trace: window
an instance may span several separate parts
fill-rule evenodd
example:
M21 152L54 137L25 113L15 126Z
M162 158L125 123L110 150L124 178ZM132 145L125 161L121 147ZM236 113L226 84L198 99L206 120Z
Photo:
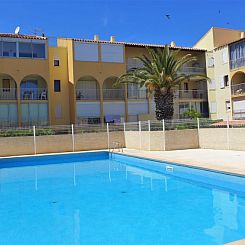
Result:
M16 57L16 43L14 42L2 42L2 55L5 57Z
M33 51L32 57L35 58L45 58L45 44L40 44L32 43L32 53Z
M87 61L94 62L99 61L99 53L98 44L96 43L87 43L75 42L74 45L74 52L75 60L80 61Z
M19 57L33 58L32 57L32 48L31 43L19 43Z
M61 91L60 80L54 80L54 92L60 92Z
M28 58L45 58L45 44L29 43L20 42L19 45L19 57Z
M185 91L189 90L189 86L188 83L185 82L184 85L184 89Z
M10 79L4 79L3 78L2 83L3 92L10 92Z
M225 75L223 79L224 79L224 86L227 86L225 87L229 86L229 76L227 75Z
M225 102L226 106L226 111L230 111L231 107L231 105L230 101L227 101Z
M54 66L59 66L59 59L54 59Z
M123 63L124 61L124 47L123 45L113 44L102 44L101 47L101 60L102 62L106 62Z

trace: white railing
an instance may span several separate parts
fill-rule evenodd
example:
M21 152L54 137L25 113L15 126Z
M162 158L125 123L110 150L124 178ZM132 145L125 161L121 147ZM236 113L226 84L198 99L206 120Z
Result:
M147 90L145 89L128 89L128 93L127 95L128 99L147 99Z
M244 66L245 66L245 57L240 57L242 58L239 58L235 60L230 60L230 68L233 69L238 68Z
M16 100L17 98L17 92L16 88L0 88L0 100Z
M46 100L48 99L47 88L21 88L20 91L21 96L21 100Z
M76 99L79 100L99 100L100 98L99 89L76 89Z
M238 84L232 85L232 95L237 95L244 94L245 92L245 83L242 83Z
M200 99L207 100L207 91L203 90L177 90L175 93L175 97L178 99Z
M106 100L124 100L125 98L125 90L123 89L103 89L103 98Z
M243 110L234 110L233 113L233 119L236 119L234 120L239 119L245 119L245 109Z

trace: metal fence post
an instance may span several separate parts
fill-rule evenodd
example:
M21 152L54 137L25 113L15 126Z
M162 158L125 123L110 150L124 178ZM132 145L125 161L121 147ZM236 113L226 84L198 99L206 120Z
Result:
M139 147L141 151L142 146L142 142L140 141L142 141L141 136L141 121L139 121L139 140L140 138Z
M227 138L227 149L229 150L230 149L230 145L229 132L230 125L229 124L229 115L227 118L227 136L226 134Z
M165 132L165 122L163 118L162 123L163 137L163 148L164 152L166 149L166 145Z
M148 126L149 140L149 152L151 149L151 127L150 120L148 120Z
M33 138L34 150L34 154L37 154L36 143L36 128L37 127L33 126Z
M197 126L198 140L198 146L200 149L200 137L199 139L200 131L200 121L198 117L197 119Z
M110 141L109 128L109 123L106 124L107 128L107 138L108 150L110 150Z
M71 127L72 133L72 150L74 153L75 149L75 143L74 130L74 126L72 123Z

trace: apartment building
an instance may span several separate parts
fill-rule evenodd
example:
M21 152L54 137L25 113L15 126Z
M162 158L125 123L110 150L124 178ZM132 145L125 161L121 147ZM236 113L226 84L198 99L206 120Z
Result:
M244 82L245 84L244 75L244 60L245 55L244 42L245 44L244 35L244 31L235 30L220 28L211 28L194 46L194 48L202 48L207 50L206 55L206 60L207 74L210 79L208 86L208 96L210 117L213 119L222 119L226 120L228 118L232 119L245 118L245 113Z
M123 42L117 42L113 36L107 41L99 40L98 34L91 40L68 38L57 38L57 47L48 46L48 37L10 34L0 34L0 126L54 125L76 123L97 123L145 120L155 117L154 104L152 96L148 94L145 88L141 88L134 84L124 85L116 89L113 84L119 76L125 73L129 68L142 66L135 57L147 54L146 47L154 48L155 47L164 48L164 45L159 45ZM207 84L204 80L193 79L183 82L176 90L175 103L175 118L181 118L186 109L193 108L203 114L203 116L208 116ZM178 47L172 44L171 49L181 49L181 55L189 53L197 57L197 61L184 67L182 71L188 74L206 74L205 49Z

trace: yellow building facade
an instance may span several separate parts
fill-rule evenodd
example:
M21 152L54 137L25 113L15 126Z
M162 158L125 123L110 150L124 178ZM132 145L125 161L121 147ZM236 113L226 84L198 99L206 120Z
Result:
M153 97L147 93L146 89L133 84L125 85L119 88L114 88L114 81L132 67L139 67L143 65L134 58L146 54L146 47L154 48L155 47L164 48L164 45L159 45L121 42L117 42L113 36L107 41L101 41L97 35L91 40L64 38L58 38L56 47L49 46L47 37L40 36L32 36L9 34L0 34L0 120L1 126L60 125L75 123L95 123L133 121L153 119L155 111ZM203 116L208 116L207 88L206 81L194 79L182 83L176 91L175 96L175 118L183 118L183 112L189 108L193 108L203 114ZM181 48L181 56L189 53L197 57L197 61L182 68L184 73L191 74L206 74L205 49ZM171 49L176 50L180 48L172 44Z
M207 50L206 55L206 59L207 75L210 79L208 86L208 96L210 117L213 119L245 119L245 85L244 87L245 81L244 73L245 63L244 64L245 56L245 52L244 39L245 35L244 31L221 28L211 28L194 46L194 48L202 48Z

